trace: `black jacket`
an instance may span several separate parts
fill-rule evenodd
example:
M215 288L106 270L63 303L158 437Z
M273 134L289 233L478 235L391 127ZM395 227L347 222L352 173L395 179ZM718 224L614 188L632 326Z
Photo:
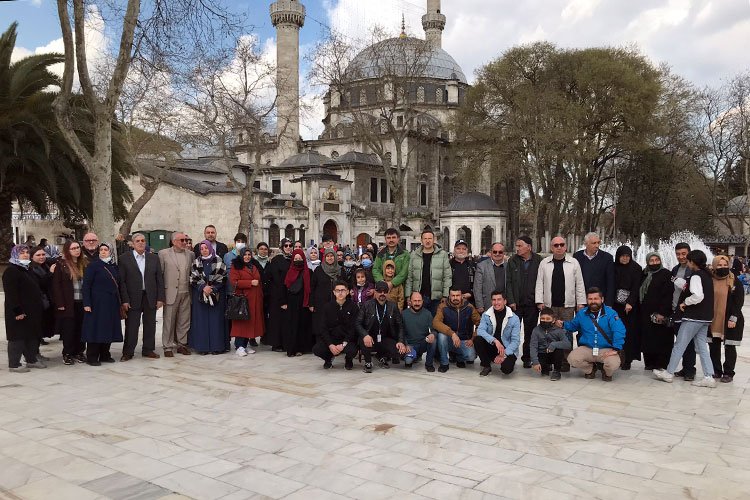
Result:
M579 250L572 256L579 261L586 290L592 287L596 287L600 289L604 297L605 304L611 306L615 303L615 299L614 259L612 255L600 249L593 259L589 259L584 253L584 250Z
M356 329L359 339L363 338L369 334L374 324L378 322L376 311L377 300L373 299L366 302L360 306L358 315L356 321ZM389 323L388 336L394 339L398 342L404 343L403 328L403 319L400 311L394 302L386 301L386 317L382 320Z
M524 271L523 269L524 261L520 256L515 255L510 258L507 265L507 284L506 288L508 304L525 305L535 306L535 290L539 267L542 258L539 254L533 253L532 252L526 278L525 289L523 286L523 279ZM522 298L522 288L526 292Z
M147 252L145 254L145 271L142 277L132 250L129 250L120 255L119 260L120 285L119 287L122 303L128 303L134 309L141 309L145 280L145 292L150 309L156 308L157 301L166 303L164 280L158 255Z
M348 298L341 307L336 301L326 303L322 308L321 312L323 316L323 326L320 331L320 337L323 343L327 346L332 344L337 345L345 341L350 343L359 341L355 327L355 322L360 308Z
M318 266L311 274L311 290L309 302L309 306L317 308L321 308L327 303L335 300L333 292L334 281L324 272L322 266Z

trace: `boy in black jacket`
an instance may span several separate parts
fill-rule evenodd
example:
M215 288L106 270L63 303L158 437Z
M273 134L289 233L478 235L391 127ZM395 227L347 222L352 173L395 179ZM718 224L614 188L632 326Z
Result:
M328 369L332 367L332 359L343 352L345 356L345 368L350 371L353 366L353 359L358 351L358 337L355 328L355 322L359 309L349 298L349 284L342 280L335 282L333 289L335 300L325 304L321 311L322 317L320 333L320 338L313 348L313 353L324 360L323 368Z
M554 326L555 316L551 308L546 307L541 310L539 325L535 327L532 333L530 345L530 354L533 369L545 376L549 374L551 381L560 380L561 376L560 370L565 357L565 351L573 348L569 335L564 329Z

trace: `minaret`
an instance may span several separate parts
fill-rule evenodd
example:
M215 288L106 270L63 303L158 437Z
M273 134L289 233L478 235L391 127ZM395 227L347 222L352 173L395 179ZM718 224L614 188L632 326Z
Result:
M442 32L446 23L446 16L441 13L440 8L440 0L427 0L427 13L422 16L422 25L425 32L425 38L434 48L441 48L442 42Z
M283 159L298 153L299 129L299 30L304 24L306 9L298 0L278 0L270 5L270 13L272 24L276 28L277 40L277 121L278 157Z

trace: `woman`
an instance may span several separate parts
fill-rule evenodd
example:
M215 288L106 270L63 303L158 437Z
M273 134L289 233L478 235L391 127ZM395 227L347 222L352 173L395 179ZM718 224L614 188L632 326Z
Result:
M217 256L210 241L204 240L199 244L200 254L193 262L190 279L192 291L192 315L189 345L200 354L204 355L210 353L216 355L225 352L226 347L225 298L224 292L226 273L226 267L222 259Z
M632 249L624 244L617 249L615 257L615 283L616 297L614 308L622 320L626 328L626 337L622 355L621 370L630 370L632 361L641 359L641 345L638 310L640 282L643 268L632 259Z
M641 349L643 353L645 369L650 370L658 369L663 370L667 368L674 341L674 329L668 325L668 320L672 314L672 302L674 289L671 272L663 267L660 255L655 252L647 254L646 261L647 265L643 272L642 280L638 294L640 305Z
M85 351L86 347L81 338L84 313L83 308L82 281L87 261L82 255L82 249L79 242L68 240L63 247L63 253L53 274L52 287L52 301L55 305L55 313L58 327L63 344L62 354L64 365L70 365L86 362Z
M354 281L354 271L356 267L356 262L353 256L349 251L344 254L344 259L341 268L340 279L346 282L351 287Z
M306 252L307 260L307 264L310 271L314 273L315 269L321 264L319 253L317 247L311 246Z
M732 382L737 358L736 346L740 345L744 326L744 317L742 313L742 308L744 304L744 289L738 278L730 270L730 259L725 255L719 255L714 258L712 265L712 273L714 288L714 316L710 327L709 348L714 371L714 377L725 383ZM721 361L721 347L724 343L725 361L723 367Z
M248 320L232 320L232 333L235 338L235 344L237 355L243 357L256 352L249 344L249 340L262 337L264 333L263 294L261 275L250 249L245 248L239 256L233 260L229 278L230 283L235 287L235 294L243 294L247 301L250 316Z
M286 290L284 281L291 264L292 244L291 240L285 238L280 241L281 253L273 257L273 258L266 268L265 272L268 279L268 294L269 298L268 313L268 326L266 334L263 338L264 343L271 346L273 352L284 352L282 331L286 328L286 313L282 309L282 305L286 303Z
M82 333L82 340L87 343L86 350L86 362L91 366L99 366L103 363L114 363L115 361L110 352L111 342L123 342L120 310L121 302L119 294L119 273L117 265L113 261L112 252L114 247L106 243L101 243L98 248L99 258L90 262L85 271L82 285L83 305L84 315Z
M46 366L37 356L42 330L44 308L43 303L43 296L37 280L29 269L31 258L29 247L25 245L15 245L11 251L10 266L4 271L2 278L4 293L4 306L5 324L9 367L9 371L19 373L29 372L31 368L46 368ZM21 355L25 358L26 366L21 365Z
M715 388L716 383L713 377L714 372L707 344L707 334L714 315L713 281L711 275L706 266L707 258L704 252L700 250L691 250L687 256L687 266L692 272L687 290L683 292L680 298L678 309L682 314L681 322L676 341L671 353L669 364L666 370L654 370L654 374L658 379L671 383L678 366L688 344L692 341L699 356L704 375L703 379L694 381L692 385L702 387Z
M323 323L323 319L322 310L325 304L334 300L333 288L338 278L341 269L336 261L336 253L331 249L324 249L324 258L322 264L312 273L310 301L309 308L312 313L312 331L315 339L319 338L319 333Z
M45 337L52 337L55 333L55 326L54 309L50 301L51 296L52 278L54 270L56 266L54 263L49 267L47 265L47 253L43 247L36 247L30 250L31 258L30 269L33 275L37 280L42 293L44 309L42 324L42 332L39 341L39 345L46 345ZM43 361L48 360L37 350L37 357Z
M305 329L303 309L307 309L309 305L311 286L310 272L306 264L304 250L298 249L293 251L291 264L284 280L285 292L281 308L285 313L285 322L282 334L284 346L288 357L301 356L306 345L310 343L308 339L303 338Z

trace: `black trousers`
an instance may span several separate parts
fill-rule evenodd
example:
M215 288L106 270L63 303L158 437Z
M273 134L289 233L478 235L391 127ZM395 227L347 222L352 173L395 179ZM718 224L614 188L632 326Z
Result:
M334 357L330 350L328 345L319 340L313 347L313 354L318 357L319 357L325 361L331 361ZM346 360L350 360L355 357L359 348L358 344L354 342L348 342L339 356L343 354Z
M542 374L548 374L551 368L557 372L561 371L562 365L565 360L565 351L561 349L556 349L551 352L542 352L538 353L538 356L541 367Z
M361 351L366 363L371 363L372 359L372 353L374 350L377 354L378 359L385 358L390 358L393 363L399 363L400 359L400 355L396 346L397 342L395 339L388 337L382 337L381 342L377 342L375 337L373 337L373 346L369 348L364 345L363 339L359 339L359 350Z
M125 321L125 333L123 351L124 355L133 355L138 342L140 325L142 320L143 328L142 354L145 355L155 351L156 317L156 307L152 308L148 303L145 291L142 295L141 304L132 304Z
M9 340L7 346L9 365L10 368L17 368L21 366L21 356L23 356L27 363L37 363L38 339L36 336L27 336L27 338L20 340Z
M526 362L531 360L530 353L530 343L533 329L537 326L539 318L539 308L535 304L518 306L516 312L523 323L523 330L524 332L522 350L522 361Z
M480 359L480 365L483 367L490 367L493 360L499 353L493 342L491 345L484 338L477 336L474 340L474 347ZM501 373L508 374L512 373L517 359L516 355L508 355L504 361L500 365Z
M666 369L668 365L671 353L669 352L643 352L644 361L644 365L650 367L654 369Z
M83 353L86 349L85 343L81 341L81 335L83 319L84 314L82 301L75 301L73 306L74 317L70 318L61 318L59 321L59 329L63 344L63 349L62 354L65 356L75 356Z
M736 346L724 344L725 360L723 367L721 361L721 348L723 343L717 338L713 338L711 343L709 343L709 349L715 375L719 376L728 375L733 377L735 373L734 369L736 365L737 355Z
M86 353L87 361L90 362L100 361L101 362L112 358L110 351L111 343L96 343L90 342L87 344Z

